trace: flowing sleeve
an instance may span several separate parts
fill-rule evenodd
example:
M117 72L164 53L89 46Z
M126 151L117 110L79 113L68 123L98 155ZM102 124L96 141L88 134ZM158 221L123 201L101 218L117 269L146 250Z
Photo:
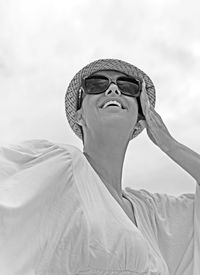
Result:
M197 182L196 187L196 192L192 193L182 194L176 197L168 194L156 193L151 193L143 189L139 191L147 206L150 219L150 223L159 247L163 257L167 263L170 275L195 275L200 274L200 186Z
M69 261L70 257L74 253L73 248L69 241L64 247L65 257L59 259L61 251L55 255L55 250L64 235L66 240L70 241L74 230L73 223L74 215L80 215L79 221L81 222L81 211L79 199L73 183L73 175L71 161L71 156L67 149L63 147L46 140L28 140L17 144L4 147L0 147L0 274L9 275L46 274L47 270L51 268L51 272L56 269L54 274L67 274L71 272L76 272L76 267L74 261L72 265ZM49 267L54 257L56 262L52 267ZM74 226L79 227L79 225Z

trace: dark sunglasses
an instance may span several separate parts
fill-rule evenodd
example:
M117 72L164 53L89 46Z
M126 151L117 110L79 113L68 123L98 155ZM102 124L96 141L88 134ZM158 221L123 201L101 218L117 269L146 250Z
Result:
M95 76L91 76L84 78L82 78L81 85L82 88L80 88L78 97L77 106L77 110L81 108L82 101L83 91L87 94L98 94L102 93L106 91L110 85L112 83L116 84L120 90L123 95L134 97L139 97L141 92L142 85L141 81L135 78L127 76L121 76L116 79L111 78L101 75L93 75Z

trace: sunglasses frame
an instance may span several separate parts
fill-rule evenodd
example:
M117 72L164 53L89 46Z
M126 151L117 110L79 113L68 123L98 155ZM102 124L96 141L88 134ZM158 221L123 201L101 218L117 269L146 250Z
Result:
M130 95L124 94L122 90L121 90L117 84L117 80L120 78L123 78L123 76L117 77L114 82L113 79L113 78L101 75L97 75L101 77L102 76L108 79L109 80L107 88L99 93L95 93L95 94L99 94L103 93L107 90L111 83L113 83L117 85L123 95L133 97L139 97L142 90L142 84L141 80L138 79L133 77L127 76L127 78L128 78L135 81L139 88L138 89L138 93L135 95ZM77 109L78 111L81 107L83 98L83 91L86 94L88 94L85 85L85 80L92 77L92 75L85 77L81 79L81 86L78 92ZM88 93L91 94L93 93ZM125 75L124 77L126 77Z

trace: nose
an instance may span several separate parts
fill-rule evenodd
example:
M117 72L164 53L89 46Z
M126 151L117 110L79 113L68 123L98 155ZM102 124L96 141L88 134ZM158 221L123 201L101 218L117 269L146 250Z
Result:
M116 84L112 83L111 83L107 90L105 91L105 95L116 94L121 95L121 92Z

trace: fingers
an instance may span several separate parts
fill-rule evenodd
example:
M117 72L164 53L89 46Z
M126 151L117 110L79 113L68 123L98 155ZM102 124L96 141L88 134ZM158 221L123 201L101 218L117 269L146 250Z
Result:
M156 126L158 122L159 121L155 120L156 114L157 114L152 105L150 104L146 89L145 81L143 80L142 84L141 101L142 109L143 107L143 112L145 116L146 122L146 127L147 125L147 124L152 128Z
M147 93L146 92L146 87L145 82L143 79L142 86L141 99L141 103L143 111L144 115L145 113L145 118L148 114L148 110L149 112L150 106L151 106L149 102Z

